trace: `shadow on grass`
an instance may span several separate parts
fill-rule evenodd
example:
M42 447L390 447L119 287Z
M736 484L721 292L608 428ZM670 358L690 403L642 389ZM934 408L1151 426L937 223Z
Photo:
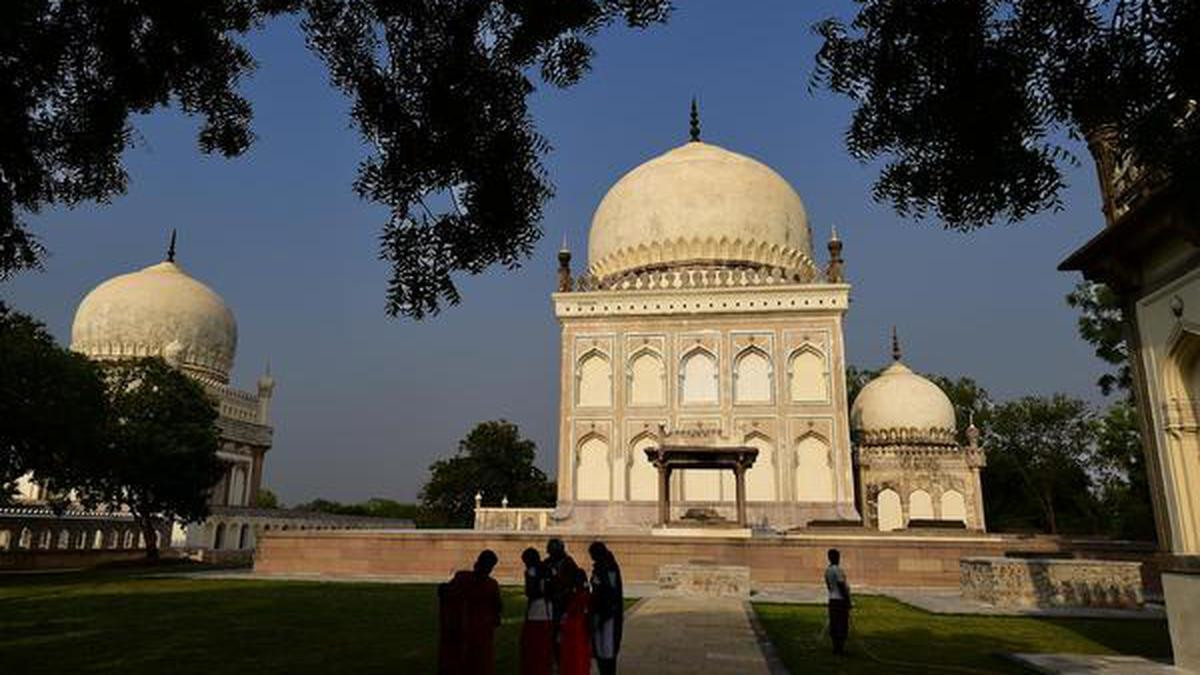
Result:
M426 673L434 671L436 652L436 603L434 587L380 584L132 578L128 575L99 573L54 580L41 578L27 585L7 583L0 586L0 644L5 673L206 673ZM515 672L516 645L523 603L515 591L505 591L505 619L497 634L498 673Z
M825 628L825 607L817 605L787 605L755 604L755 608L780 657L795 672L867 673L878 672L949 672L968 673L1025 672L1018 666L1002 659L1004 653L1018 652L1124 653L1159 658L1169 654L1169 639L1164 621L1102 619L1098 620L1054 619L931 614L888 598L865 596L856 599L848 657L834 658Z

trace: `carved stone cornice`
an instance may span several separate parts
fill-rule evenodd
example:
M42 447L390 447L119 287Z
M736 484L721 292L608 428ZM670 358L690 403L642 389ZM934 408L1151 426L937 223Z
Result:
M955 429L934 427L925 429L911 427L877 430L858 430L859 445L866 447L879 446L944 446L957 447L956 433Z
M748 314L812 312L817 313L843 313L848 307L850 286L846 284L788 284L770 286L610 290L553 294L556 316L560 318L607 316L687 315L720 313L725 314Z

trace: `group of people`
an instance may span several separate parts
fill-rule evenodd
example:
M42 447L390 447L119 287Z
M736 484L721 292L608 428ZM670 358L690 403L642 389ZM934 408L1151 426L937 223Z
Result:
M621 570L611 551L601 541L593 542L587 550L593 564L590 577L567 552L563 540L549 539L544 559L535 548L527 548L522 554L526 608L520 641L521 675L589 675L593 658L601 675L615 674L622 633L624 602ZM472 570L457 572L449 582L439 585L439 675L490 675L495 672L494 632L501 619L500 588L491 574L499 559L492 550L481 551Z

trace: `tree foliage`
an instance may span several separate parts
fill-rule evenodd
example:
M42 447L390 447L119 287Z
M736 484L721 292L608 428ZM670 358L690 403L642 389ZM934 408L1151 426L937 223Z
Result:
M452 457L434 462L430 468L430 478L419 494L425 520L431 524L467 527L473 522L474 496L478 491L489 505L497 505L505 496L511 506L551 506L555 499L555 486L535 464L536 446L533 441L522 438L516 425L504 420L481 422L460 442L457 453Z
M1097 380L1097 384L1106 397L1115 391L1123 391L1128 396L1132 396L1132 379L1123 313L1119 298L1105 284L1081 281L1066 298L1068 304L1079 312L1077 324L1080 337L1093 346L1096 356L1114 368L1114 372L1105 373Z
M1071 150L1094 133L1114 134L1117 151L1171 172L1185 185L1200 174L1200 116L1194 109L1200 97L1200 5L1192 0L861 0L851 23L830 17L813 28L823 40L811 83L851 98L857 105L845 137L850 154L863 161L885 159L873 196L907 216L936 216L946 227L967 230L999 220L1018 221L1043 210L1060 208L1064 166L1078 163Z
M537 132L527 106L536 71L541 81L560 88L574 84L587 72L593 52L590 41L601 28L619 21L637 29L665 20L671 7L667 0L566 0L513 2L508 0L217 0L201 3L125 0L118 2L59 2L33 0L0 4L0 128L6 140L0 154L0 280L39 263L44 250L20 219L49 205L109 200L125 191L129 179L120 159L135 139L129 116L174 104L203 119L198 138L200 150L235 157L252 143L251 105L238 91L239 82L253 70L254 60L240 39L275 14L299 14L308 45L327 64L332 84L352 99L351 119L373 151L360 165L354 190L389 209L379 254L392 265L386 303L389 314L421 318L459 300L453 274L476 274L493 265L518 266L539 238L542 207L553 191L541 162L550 145Z
M105 505L113 509L128 508L140 524L145 535L149 557L157 557L156 523L167 521L200 522L208 516L210 492L227 467L218 457L219 431L216 425L218 414L213 403L200 384L156 356L110 362L104 368L109 413L104 448L90 468L90 476L80 492L85 504Z
M418 517L418 505L384 498L371 498L363 502L349 504L319 498L308 502L297 504L293 509L299 511L326 513L341 515L408 520L416 521Z
M1088 470L1097 464L1096 436L1098 425L1086 403L1060 394L1049 397L1029 396L1000 404L993 408L984 446L988 449L989 472L1015 475L1017 492L985 488L985 496L994 504L1011 504L1010 512L1023 513L1039 528L1054 534L1066 531L1095 532L1100 526L1093 480Z
M41 323L28 316L12 310L0 301L0 504L10 499L16 479L31 472L37 482L61 493L79 482L103 438L106 415L104 387L93 363L84 357L58 346Z
M265 487L260 487L256 492L254 506L259 508L272 509L281 508L281 503L276 494L271 490Z

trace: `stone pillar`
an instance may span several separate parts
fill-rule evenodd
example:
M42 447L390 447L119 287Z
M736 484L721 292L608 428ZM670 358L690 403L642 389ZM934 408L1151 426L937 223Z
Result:
M737 521L740 527L747 527L746 506L745 481L746 468L739 462L734 469L735 476L736 496Z
M659 479L659 498L658 502L659 514L659 524L663 526L667 525L670 519L670 469L664 464L658 465Z

